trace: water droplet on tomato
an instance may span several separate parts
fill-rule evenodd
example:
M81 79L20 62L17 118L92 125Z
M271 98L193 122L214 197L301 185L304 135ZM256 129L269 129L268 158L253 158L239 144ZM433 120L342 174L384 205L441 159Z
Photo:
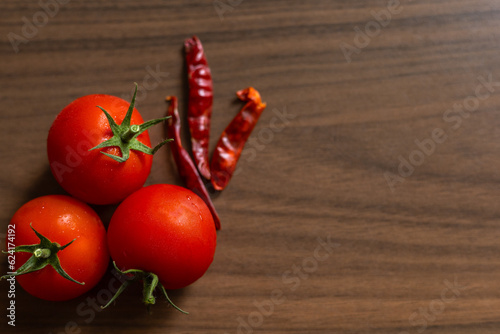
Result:
M191 196L189 194L187 197L188 200L191 200Z

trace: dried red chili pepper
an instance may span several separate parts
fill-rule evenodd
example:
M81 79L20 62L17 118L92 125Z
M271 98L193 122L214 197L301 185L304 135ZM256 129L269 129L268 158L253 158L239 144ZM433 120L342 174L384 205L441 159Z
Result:
M170 96L165 99L170 102L167 114L171 117L168 120L167 127L168 137L174 139L171 149L180 176L187 188L191 190L201 198L204 200L212 214L215 224L217 230L221 229L219 217L211 200L203 181L199 175L196 167L187 151L183 148L180 135L181 127L177 106L177 98L173 96Z
M213 86L211 74L201 42L195 35L191 38L186 40L184 44L185 48L185 57L187 65L189 89L188 114L188 122L191 135L191 143L194 160L199 171L203 177L210 179L209 152L208 148L209 144L210 118L212 113L213 95Z
M249 136L266 106L261 100L259 92L251 87L236 92L238 98L243 101L247 102L244 106L223 132L217 144L211 160L211 182L216 190L221 190L225 188L229 182L236 167L237 162L240 156L244 146Z

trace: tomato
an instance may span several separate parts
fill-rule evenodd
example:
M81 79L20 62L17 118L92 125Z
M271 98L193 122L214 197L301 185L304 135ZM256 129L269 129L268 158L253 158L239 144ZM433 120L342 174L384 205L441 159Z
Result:
M9 228L14 231L14 242L15 246L40 244L40 240L33 230L35 230L52 242L56 242L61 245L66 245L74 239L77 239L69 245L56 253L62 269L73 279L85 285L80 285L61 276L52 266L48 265L37 271L16 276L17 280L24 290L32 295L42 299L56 301L68 300L81 295L95 286L106 272L109 261L109 254L107 246L105 229L98 215L86 204L76 199L63 195L49 195L36 198L23 205L12 217ZM25 252L15 252L15 270L17 270L33 255Z
M148 122L155 122L139 129L138 125L143 124L143 120L138 111L134 108L135 94L131 104L117 97L108 95L89 95L78 98L63 109L56 118L50 129L47 141L47 150L51 171L60 185L70 194L88 203L97 204L110 204L117 203L133 192L142 187L151 171L153 150L150 148L151 144L146 128L165 119L160 119ZM134 128L141 131L134 136L125 138L124 130L117 125L123 126L125 130ZM114 145L91 150L97 146L115 140ZM110 120L102 109L107 111L112 122L117 123L112 128ZM128 125L124 120L130 111ZM124 150L125 145L127 149L126 156ZM117 162L122 158L127 160Z
M137 269L157 275L160 282L165 289L175 289L182 288L196 281L206 272L213 260L216 246L216 231L211 213L203 200L191 191L179 186L163 184L157 184L142 188L128 197L119 205L111 219L107 236L110 253L118 268L122 270Z

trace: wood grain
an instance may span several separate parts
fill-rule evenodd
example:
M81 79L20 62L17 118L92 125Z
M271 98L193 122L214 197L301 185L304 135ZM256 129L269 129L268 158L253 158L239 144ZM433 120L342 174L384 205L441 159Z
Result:
M135 81L141 84L151 70L160 73L156 87L143 93L137 107L147 120L165 114L164 96L178 95L182 112L186 111L186 83L182 49L184 39L197 34L204 44L214 79L214 109L210 147L241 106L233 93L250 85L259 89L268 106L247 145L238 170L227 189L213 197L222 221L215 261L205 276L187 289L171 292L172 300L192 314L186 317L159 301L150 315L140 303L138 287L124 293L110 309L93 311L91 303L102 301L113 278L109 273L96 288L80 298L64 303L43 302L26 294L19 285L16 290L16 328L6 325L7 282L0 283L1 333L273 333L399 333L497 333L500 329L500 220L500 129L500 2L491 0L403 0L384 28L374 31L347 63L340 45L356 46L356 32L375 20L371 12L388 11L389 1L285 1L273 0L221 1L228 6L221 20L212 1L68 1L15 53L7 37L10 31L22 36L23 16L30 20L42 9L36 1L4 0L0 3L1 110L0 115L0 215L2 231L19 206L37 196L63 192L48 170L45 141L49 127L60 109L77 97L98 92L129 97ZM148 183L180 183L169 150L158 152ZM401 159L416 162L411 175L400 176ZM154 143L165 137L165 130L158 126L150 131ZM434 129L441 129L446 140L429 145ZM95 207L107 223L114 208ZM330 237L331 253L317 248ZM415 141L428 143L426 155ZM2 255L0 270L6 272L6 257ZM391 188L386 179L388 173L396 180ZM480 82L490 79L493 83L489 88ZM484 98L475 101L477 88Z

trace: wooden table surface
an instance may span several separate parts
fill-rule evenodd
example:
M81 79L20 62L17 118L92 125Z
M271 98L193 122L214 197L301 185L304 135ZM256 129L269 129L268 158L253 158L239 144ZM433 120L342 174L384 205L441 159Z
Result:
M179 96L181 113L185 116L187 92L182 46L184 39L197 34L204 44L214 81L214 109L209 147L213 150L220 133L243 105L235 99L235 91L251 85L260 91L267 106L239 163L239 172L224 191L212 196L222 221L214 262L204 277L188 288L171 292L171 298L191 315L175 312L161 297L150 315L141 303L138 286L124 293L112 307L100 312L99 301L106 300L111 274L86 295L67 302L47 302L32 297L16 286L16 327L7 326L8 282L0 283L0 332L5 333L334 333L427 333L498 333L500 329L500 108L500 2L491 0L443 0L297 1L271 0L143 1L51 0L39 1L1 0L0 5L1 104L0 117L0 224L3 233L16 209L36 196L64 193L50 173L46 156L46 138L50 125L60 110L77 97L95 93L105 93L130 99L134 81L141 86L137 107L147 120L165 115L165 95ZM181 184L168 147L157 154L147 184L166 183ZM94 207L107 225L114 207ZM166 136L162 126L150 130L153 143ZM6 257L2 254L0 272L7 272Z

